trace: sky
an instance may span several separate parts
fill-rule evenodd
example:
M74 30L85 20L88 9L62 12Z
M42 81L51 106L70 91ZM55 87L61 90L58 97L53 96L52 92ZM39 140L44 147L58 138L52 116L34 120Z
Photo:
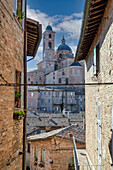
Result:
M61 43L61 40L63 36L64 36L66 40L66 44L70 46L72 50L74 55L75 55L80 35L82 22L85 0L27 0L27 17L39 21L40 24L42 24L42 33L44 32L48 24L50 24L55 32L55 51ZM27 63L27 70L30 71L37 69L37 65L42 59L42 52L43 46L42 44L43 40L43 36L42 39L36 55L35 59Z

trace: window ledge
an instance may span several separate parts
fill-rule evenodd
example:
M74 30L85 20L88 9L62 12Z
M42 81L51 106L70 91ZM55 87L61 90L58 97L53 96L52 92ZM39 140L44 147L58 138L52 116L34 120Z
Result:
M22 108L13 108L13 111L16 112L24 111L24 109Z
M13 12L14 19L21 30L24 31L22 25L21 25L16 17L16 16Z

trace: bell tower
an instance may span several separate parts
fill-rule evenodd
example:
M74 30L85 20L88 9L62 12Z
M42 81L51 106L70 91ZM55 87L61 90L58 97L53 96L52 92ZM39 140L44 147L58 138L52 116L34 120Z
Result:
M55 53L54 49L55 37L55 32L53 31L51 26L49 24L46 28L46 30L43 34L43 60L49 60L50 58L50 60L54 58L54 51Z

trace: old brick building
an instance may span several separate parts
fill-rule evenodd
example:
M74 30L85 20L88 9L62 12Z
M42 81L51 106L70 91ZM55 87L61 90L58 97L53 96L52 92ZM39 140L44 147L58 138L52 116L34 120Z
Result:
M27 157L27 166L31 168L29 169L35 170L33 169L40 170L38 169L57 170L61 170L61 169L65 170L74 168L73 149L73 142L71 137L74 132L76 139L77 150L78 149L84 149L85 147L85 134L84 129L79 128L77 125L72 125L65 128L63 128L51 131L51 132L44 133L37 135L31 136L27 138L28 142Z
M5 170L21 170L22 168L22 159L23 155L18 153L23 152L23 119L16 120L13 116L14 112L17 111L23 110L24 106L24 95L23 86L15 86L17 84L23 84L24 82L24 47L24 17L22 23L20 21L18 17L17 16L17 9L21 12L25 10L25 1L23 0L10 0L10 2L5 0L1 0L0 3L0 169ZM28 32L27 41L28 46L27 55L30 56L35 56L40 40L39 35L41 32L41 27L40 27L38 22L28 19L27 24L27 28L29 24L29 29L27 29L27 34ZM32 45L32 50L29 51L30 44L28 43L29 35L29 30L31 30L30 25L33 25L36 30L38 31L37 36L34 40L32 44L34 47ZM21 96L19 100L17 106L15 91L20 95L21 93ZM13 86L9 86L10 82L12 84L14 83L14 86Z
M0 83L14 83L15 79L15 74L16 76L16 80L20 82L21 77L22 79L23 68L24 46L24 31L22 26L21 26L13 12L15 12L13 6L13 0L11 0L8 4L6 0L4 1L0 1ZM1 132L0 139L0 169L5 170L9 170L16 169L21 170L22 168L22 154L20 157L18 153L23 151L23 120L15 120L13 119L14 97L14 87L4 86L0 86L0 134ZM16 89L16 90L20 91L21 89L20 88ZM19 4L18 8L23 4ZM23 9L25 8L22 5Z
M105 1L101 0L99 1L97 0L89 2L90 1L86 0L86 3L84 17L80 42L77 50L76 57L76 61L80 60L85 59L85 82L91 84L85 87L86 101L85 107L86 109L86 149L88 153L90 159L93 165L102 165L97 168L99 169L109 170L113 168L111 166L113 158L113 154L111 154L111 150L113 147L112 129L113 111L113 85L109 83L113 83L113 0ZM112 148L111 146L112 143Z

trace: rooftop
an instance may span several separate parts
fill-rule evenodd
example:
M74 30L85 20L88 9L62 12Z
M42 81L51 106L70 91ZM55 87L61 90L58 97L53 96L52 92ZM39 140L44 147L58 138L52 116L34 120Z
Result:
M80 63L78 62L75 63L74 61L70 66L78 66L82 67Z
M96 34L98 30L99 26L102 21L103 16L106 5L108 0L86 0L85 9L83 20L82 29L80 38L79 43L76 54L75 61L79 61L80 60L85 59L93 41Z
M55 136L66 139L71 140L73 139L71 138L70 137L69 133L74 133L75 137L75 141L79 143L83 143L84 145L85 141L85 131L76 124L70 126L63 128L62 128L48 132L39 134L38 135L34 135L27 138L28 141L41 140L48 139L54 136Z
M42 35L42 25L38 22L34 20L27 18L27 56L31 56L35 57L36 53L40 43Z

